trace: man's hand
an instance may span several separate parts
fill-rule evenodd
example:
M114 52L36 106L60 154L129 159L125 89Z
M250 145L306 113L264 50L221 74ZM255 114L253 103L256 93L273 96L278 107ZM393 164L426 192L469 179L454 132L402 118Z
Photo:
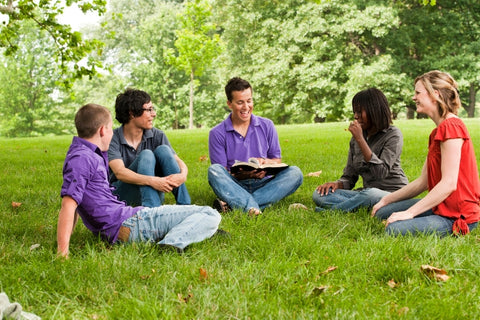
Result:
M180 173L176 174L173 174L166 177L165 177L168 183L175 188L178 187L186 181L186 177L184 174Z
M154 176L150 177L151 181L148 185L149 185L156 190L161 192L168 193L172 191L175 186L166 178L168 177L159 177Z
M240 171L231 175L234 177L238 180L253 179L262 179L265 177L266 173L266 171L264 170L253 170L249 171L240 169Z

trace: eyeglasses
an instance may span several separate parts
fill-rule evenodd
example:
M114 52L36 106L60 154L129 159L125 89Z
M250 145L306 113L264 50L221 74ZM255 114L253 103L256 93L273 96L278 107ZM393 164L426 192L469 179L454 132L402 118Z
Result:
M156 111L155 107L150 107L152 108L143 108L143 110L149 112L151 115L151 113L155 113Z

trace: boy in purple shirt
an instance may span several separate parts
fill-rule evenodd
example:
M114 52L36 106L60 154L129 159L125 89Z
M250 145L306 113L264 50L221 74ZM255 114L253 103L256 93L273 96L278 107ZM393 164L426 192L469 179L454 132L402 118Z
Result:
M256 158L259 164L272 163L281 163L281 151L277 133L272 121L252 114L253 109L252 86L245 80L236 77L229 80L225 88L227 99L227 104L231 112L225 120L213 128L209 134L209 152L211 163L208 173L208 181L218 198L214 203L214 207L221 212L227 212L230 208L239 209L252 215L261 214L261 210L293 193L303 183L303 174L297 166L290 166L274 176L266 176L265 170L243 171L233 174L229 170L236 160L248 162L249 158Z
M128 206L114 195L108 181L108 166L107 151L113 135L111 114L105 107L94 104L88 104L79 109L75 117L75 125L77 129L78 137L74 137L65 159L63 170L63 183L61 191L62 202L58 220L57 233L58 255L68 257L70 238L79 215L87 228L95 234L99 234L103 239L111 243L118 241L126 242L141 241L154 241L163 247L172 248L181 253L185 247L192 243L201 241L210 237L217 231L221 218L217 211L209 207L202 207L190 205L180 206L164 206L151 208Z

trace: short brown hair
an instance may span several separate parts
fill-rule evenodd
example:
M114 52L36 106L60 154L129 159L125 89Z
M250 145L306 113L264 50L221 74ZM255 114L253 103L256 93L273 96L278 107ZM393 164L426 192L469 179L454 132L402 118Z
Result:
M90 103L83 106L78 110L75 116L75 124L77 131L78 136L81 138L89 138L93 137L100 127L104 125L108 125L111 120L111 114L109 110L105 107L97 104Z
M225 91L228 101L232 102L233 96L232 92L235 91L242 91L246 90L250 88L252 90L252 94L253 94L253 90L249 82L243 79L238 77L235 77L230 79L225 87Z

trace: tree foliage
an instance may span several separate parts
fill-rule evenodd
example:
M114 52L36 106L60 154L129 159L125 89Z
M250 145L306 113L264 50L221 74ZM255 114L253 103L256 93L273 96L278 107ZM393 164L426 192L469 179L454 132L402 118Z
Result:
M34 136L49 133L60 134L65 132L65 120L71 123L72 110L60 104L60 94L56 87L57 80L62 78L61 70L55 67L54 55L51 44L53 40L44 30L38 33L32 32L34 26L32 22L26 22L18 29L20 33L16 41L23 43L17 50L6 56L0 66L0 82L4 84L0 88L0 132L6 136Z
M25 130L22 134L59 131L40 129L41 117L61 118L65 115L57 110L73 110L88 102L100 102L113 109L115 96L127 87L135 87L149 92L157 109L156 126L178 128L215 125L229 113L223 88L229 77L240 76L250 81L254 89L255 113L271 118L276 123L305 123L351 119L351 99L357 91L374 86L385 92L395 117L413 117L415 108L411 101L414 77L429 70L438 69L451 73L459 83L464 108L462 115L474 116L480 77L478 58L480 51L480 4L473 0L442 1L408 0L385 2L370 0L331 0L327 1L277 0L201 0L179 1L157 0L109 0L108 10L99 27L84 36L105 43L104 50L91 52L87 58L104 66L93 79L83 78L70 91L55 85L62 80L62 65L68 66L71 62L60 63L57 42L50 43L47 55L58 59L49 60L55 70L41 76L56 81L46 82L44 90L38 91L46 102L41 104L45 110L30 115L32 130ZM4 79L14 78L19 83L26 83L26 62L12 54L29 50L18 29L10 45L1 42L11 56L2 58ZM13 117L17 101L31 101L25 90L16 89L14 93L8 93L1 107L3 128L26 127L28 121L18 122ZM34 59L38 69L43 71L41 59ZM193 115L193 92L195 96L195 119ZM42 2L37 10L47 5ZM0 39L5 39L5 28ZM71 1L79 4L88 1ZM13 67L16 58L19 66ZM32 77L40 76L39 70ZM52 8L56 2L48 2Z
M203 75L204 71L222 51L221 42L219 36L216 32L216 25L211 22L212 8L206 0L192 0L185 3L184 11L178 16L180 26L175 33L177 38L174 44L177 53L171 48L167 52L165 56L168 62L188 74L190 78L189 103L189 128L194 128L194 119L193 115L194 103L195 77Z
M22 44L17 42L21 37L21 29L25 22L32 22L31 32L45 32L50 36L53 41L54 50L52 52L55 62L60 68L64 76L63 83L68 86L71 85L72 79L79 78L85 75L92 77L96 72L96 68L100 66L98 61L93 59L87 59L86 63L81 63L82 60L88 57L88 54L96 50L101 50L102 44L99 40L87 40L83 38L81 32L73 31L69 25L62 24L57 21L57 17L64 12L64 3L69 7L75 2L83 12L94 11L101 14L105 12L106 8L106 0L94 0L90 1L82 0L53 1L13 0L0 0L0 12L3 16L5 20L0 27L0 46L6 50L4 52L7 56L15 54Z

